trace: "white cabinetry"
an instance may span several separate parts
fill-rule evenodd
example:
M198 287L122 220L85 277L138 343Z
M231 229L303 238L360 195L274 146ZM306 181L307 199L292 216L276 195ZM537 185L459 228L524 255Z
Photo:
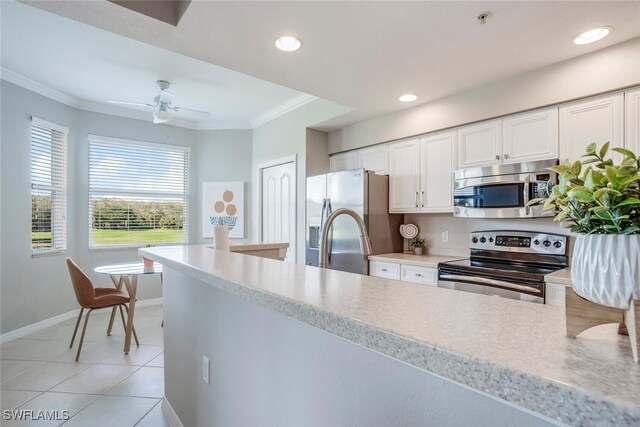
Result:
M515 115L502 119L502 130L503 146L502 163L507 164L558 158L558 108L554 107Z
M611 141L611 147L623 147L623 93L598 97L567 104L560 107L560 161L568 159L572 162L581 158L590 143L595 142L599 148L605 143Z
M355 151L349 151L347 152L341 153L330 156L330 172L337 172L346 170L357 169L357 156Z
M458 129L458 168L496 165L500 164L501 160L502 143L501 138L501 120L491 120L467 126L462 127Z
M419 212L419 204L418 197L420 189L420 141L417 139L413 139L394 143L389 145L389 213L404 213Z
M547 281L545 291L545 301L547 305L565 306L565 295L566 285Z
M382 175L389 175L389 149L388 144L380 144L374 146L356 150L357 162L357 168L363 168L367 170L373 171L377 174Z
M626 129L625 138L625 148L631 150L638 155L640 152L640 88L630 91L625 92L625 118L626 116L625 125Z
M378 277L403 281L418 284L432 286L437 286L438 278L438 269L434 267L430 267L392 262L378 261L370 261L370 276Z
M453 207L452 203L453 199L453 172L456 132L443 132L422 138L420 142L421 165L420 198L421 202L420 207L420 212L452 212Z
M454 152L456 133L451 131L433 134L423 138L395 143L389 146L390 169L389 208L389 213L411 213L452 212L452 172L454 161Z

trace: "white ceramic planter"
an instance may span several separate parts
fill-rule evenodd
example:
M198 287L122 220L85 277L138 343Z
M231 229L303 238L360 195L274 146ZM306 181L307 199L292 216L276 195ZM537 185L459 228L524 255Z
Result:
M640 235L594 235L580 234L577 238L575 243L571 269L573 286L576 293L586 299L599 304L624 309L629 309L631 299L640 299Z

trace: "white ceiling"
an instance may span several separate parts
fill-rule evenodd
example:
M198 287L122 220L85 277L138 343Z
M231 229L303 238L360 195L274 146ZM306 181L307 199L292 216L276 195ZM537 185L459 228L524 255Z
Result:
M259 122L273 113L273 109L287 103L304 102L312 98L300 92L205 62L118 35L19 3L2 1L1 33L2 37L1 62L3 69L3 79L33 81L66 95L77 107L151 120L151 109L146 108L106 106L106 100L126 100L150 104L159 91L156 80L163 79L172 82L170 90L175 95L173 105L208 111L213 118L195 123L191 117L185 116L174 123L194 128L251 128L251 119Z
M346 105L355 109L352 116L360 119L416 105L400 103L397 99L401 93L412 92L420 94L420 103L500 80L640 36L640 1L500 1L336 2L316 1L284 2L225 2L193 1L176 28L105 1L76 2L62 1L47 2L27 1L38 7L140 40ZM577 46L572 43L573 36L587 29L609 24L616 29L609 37L591 45ZM273 48L273 40L282 33L295 34L303 40L303 48L296 53L283 53ZM492 12L487 23L479 26L475 16L484 11Z

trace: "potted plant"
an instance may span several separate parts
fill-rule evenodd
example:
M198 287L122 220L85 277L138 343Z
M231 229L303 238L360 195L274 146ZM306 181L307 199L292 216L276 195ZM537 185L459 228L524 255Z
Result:
M415 255L422 255L425 246L425 242L424 238L416 237L411 240L410 245L413 249Z
M630 150L619 148L611 149L622 156L622 160L617 164L607 156L610 144L608 142L598 150L595 143L589 145L582 160L571 164L567 161L551 169L559 174L558 185L554 186L548 198L531 200L530 204L544 203L544 210L555 209L557 213L554 219L565 226L570 226L572 232L577 233L572 261L572 285L576 293L586 299L599 304L628 310L631 299L640 299L640 157Z
M147 270L153 270L154 265L154 261L148 258L144 257L143 256L144 269ZM154 246L151 244L147 244L143 247L148 248L149 248Z

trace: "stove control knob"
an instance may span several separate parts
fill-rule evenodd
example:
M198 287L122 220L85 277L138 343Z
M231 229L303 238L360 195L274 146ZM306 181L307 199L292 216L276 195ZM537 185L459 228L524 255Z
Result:
M555 241L553 244L554 247L556 248L560 248L562 245L563 244L559 241Z
M536 245L536 246L540 244L540 241L537 239L533 241L534 245Z
M543 244L545 247L549 247L551 244L552 243L548 240L544 240L543 243Z
M489 240L490 244L491 243L494 241L493 237L490 237Z
M477 243L478 242L478 238L477 237L473 237L472 240L473 243Z
M480 240L481 243L485 243L486 242L486 238L485 237L481 237Z

